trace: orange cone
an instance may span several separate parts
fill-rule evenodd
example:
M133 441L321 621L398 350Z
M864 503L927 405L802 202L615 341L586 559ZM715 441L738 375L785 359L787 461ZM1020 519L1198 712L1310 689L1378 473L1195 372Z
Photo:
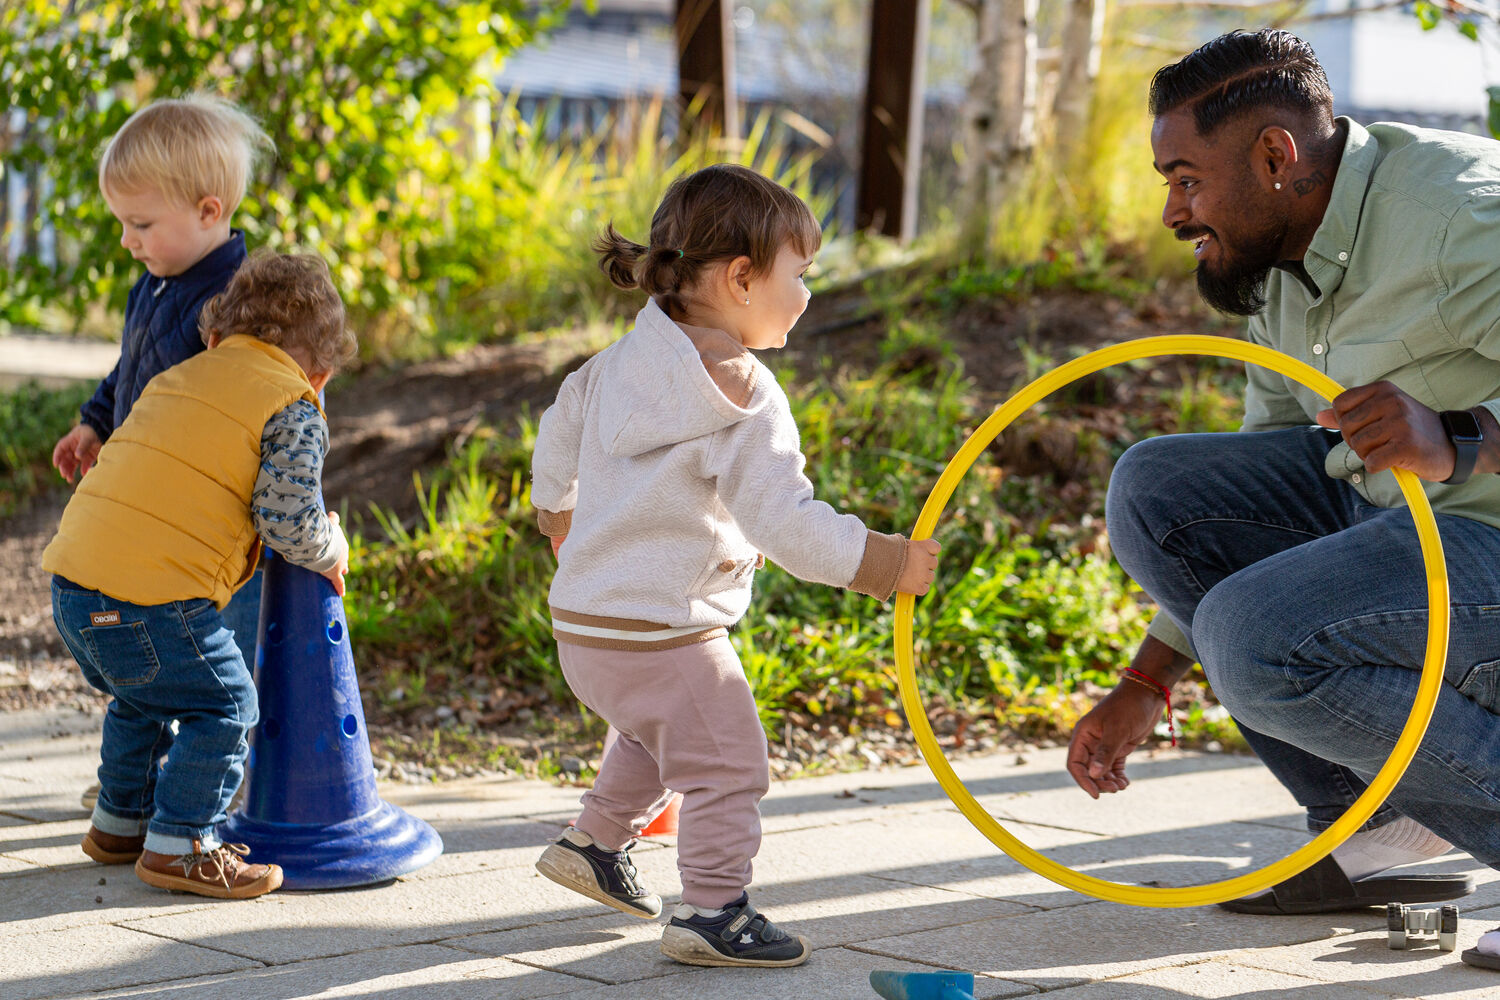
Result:
M646 826L641 832L641 837L676 836L678 832L678 824L682 795L675 794L665 809Z

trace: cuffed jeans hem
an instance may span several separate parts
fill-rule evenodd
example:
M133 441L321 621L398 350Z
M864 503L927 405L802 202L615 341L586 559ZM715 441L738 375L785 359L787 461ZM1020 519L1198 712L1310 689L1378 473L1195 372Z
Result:
M1400 819L1403 814L1387 804L1382 804L1371 817L1355 831L1356 833L1374 830ZM1318 834L1328 829L1343 815L1343 811L1334 812L1330 817L1326 819L1310 810L1307 817L1307 828L1311 833Z
M148 829L145 842L145 850L171 856L180 856L194 853L194 842L197 841L199 851L208 852L220 846L222 842L212 828L205 832L189 833L179 832L187 828L178 827L170 831Z
M146 817L131 818L119 816L106 811L96 803L91 818L91 823L94 828L104 833L121 837L135 837L147 832L148 821Z

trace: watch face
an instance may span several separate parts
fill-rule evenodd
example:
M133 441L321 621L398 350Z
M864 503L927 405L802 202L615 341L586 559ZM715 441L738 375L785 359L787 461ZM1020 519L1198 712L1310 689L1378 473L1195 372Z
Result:
M1453 441L1478 442L1482 441L1482 433L1478 420L1472 412L1465 410L1442 411L1440 418L1445 431Z

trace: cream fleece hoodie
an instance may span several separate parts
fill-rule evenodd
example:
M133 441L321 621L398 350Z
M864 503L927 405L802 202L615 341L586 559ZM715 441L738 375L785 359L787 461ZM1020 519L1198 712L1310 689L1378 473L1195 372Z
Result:
M723 635L747 610L754 570L768 558L801 579L858 590L884 600L892 593L906 556L906 538L872 532L858 519L814 498L787 398L771 372L725 331L678 326L652 301L638 314L634 328L565 379L556 402L542 417L533 458L532 499L544 534L567 537L550 592L555 638L582 645L640 650L675 647Z

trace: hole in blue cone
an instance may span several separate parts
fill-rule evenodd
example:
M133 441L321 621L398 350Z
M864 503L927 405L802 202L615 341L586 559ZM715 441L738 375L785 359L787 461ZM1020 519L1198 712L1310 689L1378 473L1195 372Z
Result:
M265 639L268 644L278 644L281 640L281 628L277 622L271 622L267 624L265 631Z
M343 636L343 623L338 621L332 621L327 628L327 634L330 642L337 645L341 640Z
M262 726L262 733L268 739L275 739L279 736L281 727L277 720L268 718L263 721Z
M346 737L354 737L358 731L358 722L356 718L352 713L344 717L342 724L342 731Z

